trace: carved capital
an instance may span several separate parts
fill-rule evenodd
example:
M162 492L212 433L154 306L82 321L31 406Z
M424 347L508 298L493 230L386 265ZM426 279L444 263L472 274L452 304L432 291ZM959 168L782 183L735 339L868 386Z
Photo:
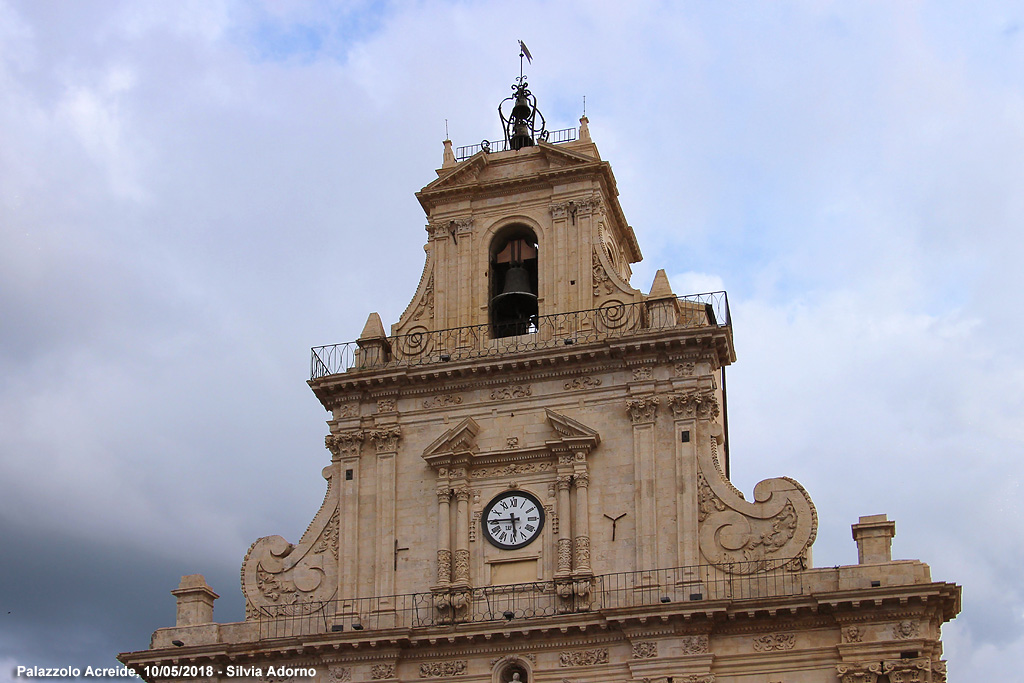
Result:
M660 401L656 395L648 397L629 400L626 406L631 422L635 424L655 422L657 409Z
M472 494L471 489L467 486L458 486L454 491L456 499L460 502L468 502Z
M358 429L344 431L334 434L328 434L325 438L325 445L331 452L335 459L339 459L349 457L358 457L361 452L361 447L365 436L363 431Z
M841 663L836 666L841 683L877 683L878 678L882 671L882 662L863 662L861 663Z
M669 395L668 406L672 410L674 418L687 418L712 419L717 418L720 412L717 400L712 389L700 389L678 394Z
M572 475L559 475L557 479L557 488L560 490L566 490L570 489L572 482Z
M397 451L398 442L401 436L401 428L397 425L384 428L369 430L369 437L374 443L377 453L388 453Z
M443 488L438 488L436 491L437 498L439 503L450 503L452 496L452 489L447 487Z
M589 473L586 471L575 472L574 479L577 488L588 488L589 484Z

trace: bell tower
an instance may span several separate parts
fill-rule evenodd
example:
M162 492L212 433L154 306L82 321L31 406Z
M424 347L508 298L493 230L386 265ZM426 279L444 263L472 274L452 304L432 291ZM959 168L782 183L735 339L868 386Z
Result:
M311 667L316 683L450 679L466 683L601 682L711 683L759 681L870 683L887 673L891 680L943 681L940 627L959 612L959 586L932 582L927 564L890 559L895 525L882 515L864 517L853 527L861 562L849 567L813 568L811 550L818 529L816 509L804 487L787 476L761 481L749 499L730 482L724 369L736 360L731 313L725 291L677 296L661 269L646 293L632 286L630 265L642 259L637 240L620 207L615 177L591 137L585 115L577 128L549 131L522 73L499 110L505 139L455 149L447 139L437 177L415 194L426 215L425 263L415 294L390 330L371 312L357 341L312 348L310 388L328 413L325 501L297 543L270 535L254 541L241 566L247 620L236 624L208 624L216 595L199 575L184 582L207 603L203 624L191 618L155 633L151 650L121 656L128 664L201 662L218 672L240 659L254 666L291 662Z

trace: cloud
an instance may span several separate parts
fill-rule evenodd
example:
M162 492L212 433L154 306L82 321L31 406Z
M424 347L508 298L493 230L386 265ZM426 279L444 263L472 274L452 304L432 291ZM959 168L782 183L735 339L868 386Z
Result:
M371 309L393 323L409 301L423 265L424 218L412 192L432 179L447 121L456 146L499 136L495 107L518 72L517 39L524 38L535 56L529 80L552 129L574 125L586 94L592 134L616 172L621 201L648 258L635 268L634 284L647 291L657 268L666 268L678 293L729 289L739 362L728 370L732 472L746 492L761 478L791 474L807 486L820 511L819 564L854 562L848 527L860 515L887 511L898 523L895 554L929 561L936 579L962 582L971 598L946 633L951 672L1003 673L1022 643L1020 452L1024 436L1024 375L1019 308L1024 137L1018 7L985 2L966 11L922 5L862 6L825 2L743 7L600 3L520 4L523 15L542 18L526 32L496 4L130 3L88 4L0 3L0 321L0 524L27 560L4 568L5 585L30 586L16 604L36 614L0 639L3 661L143 647L152 628L172 623L170 591L181 574L202 571L221 594L218 619L242 618L236 570L251 540L275 532L295 540L321 502L325 413L304 385L310 345L354 339ZM113 615L87 632L81 625L96 614Z

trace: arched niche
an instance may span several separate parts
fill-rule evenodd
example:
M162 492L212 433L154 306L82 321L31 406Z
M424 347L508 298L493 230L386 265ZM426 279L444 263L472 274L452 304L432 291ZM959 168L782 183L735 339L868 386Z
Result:
M491 683L516 683L515 674L519 673L518 683L534 683L532 665L527 659L519 657L515 655L508 655L498 660L493 666Z
M533 332L537 330L539 283L539 247L536 233L528 225L513 223L503 227L494 234L489 245L489 318L493 338L517 336Z

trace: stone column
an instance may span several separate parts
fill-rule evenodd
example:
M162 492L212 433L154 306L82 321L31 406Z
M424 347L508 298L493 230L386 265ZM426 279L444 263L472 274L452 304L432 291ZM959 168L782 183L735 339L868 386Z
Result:
M353 429L326 436L326 445L331 452L337 468L332 484L337 487L339 518L339 548L345 549L339 553L340 564L338 574L338 597L345 601L343 609L349 607L358 595L359 550L361 546L359 539L358 513L359 509L360 463L361 450L365 434L362 430Z
M574 542L575 554L573 575L590 575L592 571L590 561L589 510L588 495L589 477L584 460L583 464L578 462L574 478L576 490L576 511L574 529ZM585 458L585 454L581 453L576 456Z
M375 578L375 595L380 596L394 595L394 559L397 485L396 476L396 456L401 430L397 424L370 431L370 437L373 441L377 452L376 521L374 578ZM381 601L382 607L387 603Z
M557 544L557 565L556 576L569 576L572 571L572 541L571 532L572 524L570 512L570 490L572 478L568 472L559 472L557 482L557 513L560 521Z
M633 426L634 502L636 514L636 569L645 571L656 568L657 536L657 523L655 493L655 486L657 478L654 461L655 453L655 424L659 400L658 396L648 396L627 401L627 411Z
M448 586L451 582L452 558L450 534L450 502L452 493L445 478L442 488L437 489L438 506L437 573L437 581L440 586Z
M462 484L454 490L457 499L456 526L456 549L454 555L454 583L460 586L470 586L469 519L469 505L470 491L467 484Z

